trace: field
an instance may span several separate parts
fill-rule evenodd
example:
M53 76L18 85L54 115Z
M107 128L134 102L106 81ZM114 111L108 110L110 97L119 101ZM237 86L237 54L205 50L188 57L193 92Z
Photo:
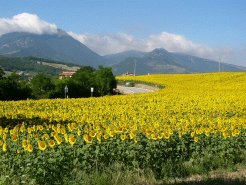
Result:
M246 166L246 73L209 73L207 74L155 75L131 77L117 77L121 80L137 80L161 85L165 87L157 92L131 95L107 96L100 98L72 99L37 100L0 102L0 144L1 148L0 155L0 184L94 184L90 181L100 173L101 179L96 181L103 185L102 179L108 182L123 182L124 174L135 174L138 178L162 180L188 176L194 174L205 174L218 169L233 171ZM104 177L105 173L109 174L114 171L112 177ZM243 173L242 182L246 178ZM90 177L87 182L85 177Z

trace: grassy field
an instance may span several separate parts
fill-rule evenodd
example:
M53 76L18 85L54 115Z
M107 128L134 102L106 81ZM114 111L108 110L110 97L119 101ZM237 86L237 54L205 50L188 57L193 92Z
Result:
M0 158L0 184L141 184L222 184L245 184L246 150L246 73L209 73L207 74L155 75L131 77L118 77L119 80L136 80L164 86L164 88L152 93L137 94L131 95L107 96L100 98L12 101L6 102L0 102L0 144L2 148ZM215 177L210 174L215 171L230 174L236 172L236 178L219 175ZM200 178L188 182L187 177L195 177L196 174Z

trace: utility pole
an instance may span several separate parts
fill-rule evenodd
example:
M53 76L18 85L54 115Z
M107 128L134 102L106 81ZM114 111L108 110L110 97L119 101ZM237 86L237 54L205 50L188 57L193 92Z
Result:
M135 58L135 60L134 73L134 79L136 82L136 62L137 62Z
M219 56L219 72L221 72L221 58Z

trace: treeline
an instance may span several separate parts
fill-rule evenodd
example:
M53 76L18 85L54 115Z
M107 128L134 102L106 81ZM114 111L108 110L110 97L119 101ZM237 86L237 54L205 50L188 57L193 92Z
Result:
M111 68L105 67L100 66L97 70L89 66L85 66L78 70L71 78L67 78L60 80L57 78L52 77L46 74L42 73L37 74L31 81L22 80L20 76L15 73L13 73L7 77L4 72L0 67L0 100L22 100L30 98L31 99L56 98L64 98L65 96L70 98L89 97L92 95L95 96L101 96L113 94L115 89L117 85L117 82ZM93 92L90 90L93 89Z

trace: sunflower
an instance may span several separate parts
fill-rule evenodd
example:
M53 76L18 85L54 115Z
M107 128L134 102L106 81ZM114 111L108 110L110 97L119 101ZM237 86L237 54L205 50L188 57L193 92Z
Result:
M222 134L225 139L229 137L229 134L225 131L226 132L222 132Z
M66 129L64 125L62 125L61 129L61 133L64 134L66 133Z
M96 136L97 132L95 130L91 130L89 133L90 137L94 137L93 138Z
M232 136L234 137L238 136L240 134L240 130L236 129L234 131L233 129Z
M136 137L136 133L133 131L131 131L129 135L130 137L130 139L134 139Z
M44 127L42 125L38 125L37 127L39 131L43 131L44 129Z
M103 135L104 140L107 140L109 136L107 135L109 134L105 133Z
M196 142L196 144L199 140L200 139L196 136L195 138L194 136L194 142Z
M84 137L83 138L86 143L92 143L92 137L90 135L86 134L82 136Z
M81 130L79 129L77 129L77 135L80 136L81 136Z
M156 133L152 133L151 135L151 139L156 140L158 139L158 135Z
M61 133L61 128L59 127L56 128L57 133Z
M65 140L66 144L67 143L69 142L68 138L69 139L67 134L66 132L63 136Z
M5 142L2 147L4 152L8 151L7 150L7 144Z
M25 125L23 123L20 128L20 132L22 133L25 132Z
M4 130L4 133L8 133L9 131L8 127L7 126Z
M46 141L43 141L39 140L38 142L38 146L40 150L44 151L45 150L47 146L45 142Z
M42 137L42 139L47 140L49 139L49 136L46 132Z
M12 140L15 142L18 140L18 136L15 132L13 135L11 135Z
M126 134L122 134L120 137L122 141L126 140L127 138Z
M51 140L48 141L48 145L52 148L55 146L55 141L51 139Z
M59 146L62 142L62 139L57 133L56 135L55 133L54 138L56 141Z
M28 140L22 140L22 146L25 150L26 149L29 143Z
M30 127L27 128L28 134L31 134L32 132L32 128Z
M108 133L110 137L114 137L114 131L110 130Z
M71 133L73 130L73 129L70 123L68 123L67 126L68 129Z
M99 142L101 142L101 134L97 134L97 136L96 137Z
M37 126L35 125L34 124L32 128L33 132L36 132L37 130Z
M71 136L70 134L68 140L71 145L74 145L76 141L76 139L72 133Z
M27 151L29 152L33 152L33 146L29 143L27 146Z
M72 124L71 122L71 126L73 130L77 129L78 125L77 127L77 123L73 122Z
M16 152L18 154L22 153L21 152L20 149L17 149Z
M2 137L4 141L5 140L7 139L7 134L5 133L4 132Z

